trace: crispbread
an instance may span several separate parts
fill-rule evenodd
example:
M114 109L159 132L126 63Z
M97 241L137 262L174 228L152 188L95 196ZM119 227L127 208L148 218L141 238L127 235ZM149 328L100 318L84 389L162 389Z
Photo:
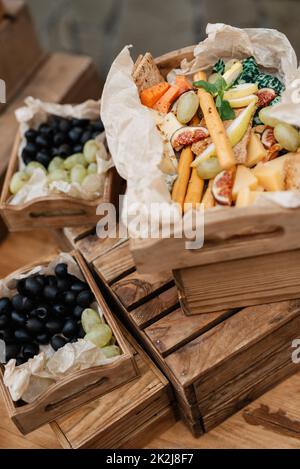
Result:
M132 75L138 89L139 93L148 88L161 82L165 81L160 73L158 68L154 61L152 56L148 51L143 57L139 57L134 67L133 74Z
M291 153L287 156L285 164L285 182L286 190L295 190L299 191L300 189L300 153Z

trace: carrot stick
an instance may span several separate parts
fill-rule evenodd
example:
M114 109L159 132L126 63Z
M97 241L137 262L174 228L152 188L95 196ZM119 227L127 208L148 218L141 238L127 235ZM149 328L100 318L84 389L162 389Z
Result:
M185 92L193 89L193 87L192 85L184 75L177 75L175 81L175 83L180 89L181 94Z
M141 103L146 106L150 108L152 108L155 104L166 92L169 89L170 85L166 82L162 82L151 87L143 90L140 94Z
M212 191L213 179L211 179L208 184L208 186L205 192L202 201L203 206L204 204L204 209L206 209L211 208L215 206L215 200L212 194Z
M204 180L200 178L197 172L197 168L193 168L192 170L192 174L188 185L186 196L184 202L184 204L192 204L192 208L196 209L197 205L197 203L200 203L203 192L204 186ZM188 206L184 205L184 212L188 210Z
M185 147L182 151L179 161L178 168L178 176L174 184L172 192L172 200L180 204L183 209L184 202L189 181L191 172L191 168L190 166L193 160L193 154L190 147Z
M213 96L203 89L199 88L198 93L200 104L205 120L208 129L213 142L215 145L218 159L222 169L229 169L235 166L235 161L233 149L228 137L223 123L216 108ZM203 80L204 72L200 72L194 75L194 81Z
M174 101L177 99L180 94L180 88L176 85L172 85L156 103L152 108L162 113L168 113L169 110Z

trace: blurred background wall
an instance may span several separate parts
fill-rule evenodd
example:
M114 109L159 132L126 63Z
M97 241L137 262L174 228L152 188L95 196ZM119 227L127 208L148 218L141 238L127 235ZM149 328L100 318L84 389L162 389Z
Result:
M168 51L196 43L204 37L206 22L222 22L241 27L260 27L275 28L285 33L300 56L299 24L300 0L49 0L28 0L42 44L46 49L89 54L94 60L103 79L107 73L111 62L125 44L134 44L134 55L150 50L156 56Z

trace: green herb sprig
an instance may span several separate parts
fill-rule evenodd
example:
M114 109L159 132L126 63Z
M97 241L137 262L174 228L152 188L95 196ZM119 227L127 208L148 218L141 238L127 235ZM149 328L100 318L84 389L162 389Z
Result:
M230 103L226 100L224 100L224 93L228 87L226 82L223 77L219 75L214 83L210 83L203 80L200 80L193 83L193 87L202 88L209 93L216 99L215 104L216 102L216 107L220 116L223 121L228 120L234 120L235 116L234 110L231 108Z

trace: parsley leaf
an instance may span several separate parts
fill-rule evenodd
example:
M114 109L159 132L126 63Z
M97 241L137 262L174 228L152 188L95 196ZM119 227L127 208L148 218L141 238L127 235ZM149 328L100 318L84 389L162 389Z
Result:
M226 100L220 100L219 105L216 102L216 106L220 116L223 121L227 120L231 120L235 119L235 113L233 109L231 108L230 103Z
M193 86L200 88L202 88L206 91L210 93L216 100L216 107L220 116L222 120L231 120L235 118L235 114L228 101L223 99L225 90L227 89L227 84L222 75L219 75L213 84L202 80L194 82Z
M194 81L193 86L200 88L204 88L203 89L208 92L213 96L216 96L218 93L218 89L215 85L202 80L196 82L195 83Z

